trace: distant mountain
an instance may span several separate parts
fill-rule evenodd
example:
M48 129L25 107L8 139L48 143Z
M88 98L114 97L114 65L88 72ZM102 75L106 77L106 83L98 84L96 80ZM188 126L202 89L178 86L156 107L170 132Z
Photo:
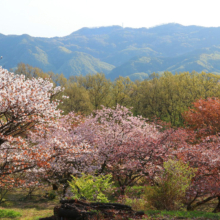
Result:
M103 62L96 58L88 54L80 52L72 52L66 48L62 47L63 53L66 53L66 60L64 60L65 55L64 57L63 55L63 61L61 65L56 70L56 72L61 73L65 73L65 77L67 77L67 78L72 75L81 75L79 74L85 75L89 73L92 74L99 72L103 72L107 74L114 68L116 67L112 65L104 62ZM70 74L73 73L75 74Z
M145 77L150 74L154 72L161 73L159 72L169 71L174 73L177 72L183 72L187 71L191 72L195 70L199 72L206 71L204 72L220 73L220 47L213 47L211 48L203 49L192 51L194 52L187 53L183 55L174 57L136 57L121 65L115 68L108 74L108 78L114 79L120 75L125 77L128 76L133 79L135 73L136 78L143 78L145 72Z
M132 80L139 79L145 79L153 72L162 72L167 70L173 72L190 71L194 70L200 72L202 71L220 73L220 27L216 28L212 27L210 28L195 26L184 26L177 24L167 24L147 29L143 28L136 29L132 28L124 28L117 26L94 28L83 28L67 36L63 37L46 38L32 37L28 35L7 35L0 34L0 56L4 56L0 63L1 65L8 69L16 67L18 63L23 62L33 66L39 67L45 71L53 71L57 73L63 73L67 77L74 75L101 72L105 73L112 80L120 76L129 76Z

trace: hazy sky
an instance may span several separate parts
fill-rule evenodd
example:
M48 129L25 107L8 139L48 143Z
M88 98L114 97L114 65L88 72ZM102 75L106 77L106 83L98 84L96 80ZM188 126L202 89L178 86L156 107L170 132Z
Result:
M18 35L26 33L32 36L51 37L58 36L65 36L83 27L93 27L117 25L136 28L143 27L150 27L161 24L174 22L186 25L215 26L220 26L219 9L220 1L216 0L0 0L0 11L1 16L0 21L0 33L5 34L16 34Z

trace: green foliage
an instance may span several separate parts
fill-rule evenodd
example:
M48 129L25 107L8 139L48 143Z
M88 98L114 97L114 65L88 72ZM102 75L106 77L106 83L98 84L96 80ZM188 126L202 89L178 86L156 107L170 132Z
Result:
M22 216L21 213L20 213L16 211L10 210L0 209L0 218L10 218L21 217Z
M125 197L124 205L125 204L131 206L133 210L139 211L142 210L146 210L147 204L146 200L139 198L133 198Z
M114 183L110 180L112 179L112 175L110 174L103 176L104 175L97 176L87 175L83 173L81 177L76 177L72 176L72 180L69 184L74 195L75 200L76 199L87 198L85 199L89 201L108 202L108 200L104 193L105 192L111 189L112 183Z
M91 114L92 110L100 109L102 105L108 107L112 107L118 104L128 107L132 107L133 115L141 115L153 121L156 117L165 122L170 122L172 126L184 126L184 120L181 114L191 107L192 107L192 103L201 98L205 99L208 97L220 97L220 83L219 85L220 76L209 73L185 72L173 75L171 72L165 72L161 74L154 73L150 75L148 80L132 82L128 77L118 77L113 82L106 78L103 73L89 74L85 76L72 76L67 80L63 74L55 74L51 72L44 73L41 69L32 67L22 63L17 66L16 74L23 74L29 78L36 77L49 78L55 85L59 85L65 88L65 91L54 97L63 101L58 107L64 111L64 115L72 111L86 115ZM62 99L63 95L68 96L70 99Z
M44 72L39 68L30 66L30 65L22 63L19 63L15 71L13 72L16 74L20 74L18 75L22 74L25 75L26 78L36 78L40 77L45 79L45 78L49 79L50 77L50 75Z
M106 79L105 75L102 73L98 73L93 75L89 74L84 77L82 76L77 76L69 79L71 80L69 81L76 82L79 87L82 87L88 91L89 98L94 110L95 110L99 109L101 105L109 106L111 100L109 96L110 96L111 83L110 80Z
M135 185L131 187L128 187L126 190L126 195L131 198L140 198L143 193L144 189L144 186L141 186Z
M64 99L62 103L58 106L64 111L64 114L67 114L72 111L79 113L86 114L86 115L91 113L93 109L93 106L90 100L89 93L84 87L81 87L77 85L78 84L74 82L72 83L68 83L65 85L65 89L64 94L69 97L68 99Z
M180 195L181 197L184 196L185 196L185 192L188 187L190 186L192 178L195 176L197 169L189 167L189 165L182 162L182 161L169 160L166 162L164 162L164 166L165 172L163 175L167 176L167 178L170 183L172 187L176 187L176 193Z
M134 85L134 84L128 77L124 78L125 77L118 77L112 84L112 86L111 95L113 103L111 103L115 106L118 104L124 106L130 106L131 104L131 96Z
M56 197L57 196L54 190L51 190L47 195L48 199L50 200L54 200Z
M191 180L195 175L196 169L190 168L188 164L185 164L181 161L168 160L170 161L164 162L164 171L160 177L156 177L154 186L147 186L145 190L144 197L147 200L149 208L154 208L160 210L177 210L181 208L183 204L185 197L185 193L188 187L190 186Z
M220 80L220 76L215 75L210 73L208 74L204 72L200 74L195 72L189 73L190 72L185 72L178 74L173 75L171 72L166 72L159 77L156 74L152 75L151 80L147 80L140 82L134 82L137 86L136 90L133 97L133 107L134 107L133 111L143 116L151 119L155 116L160 119L164 121L169 122L174 126L181 126L185 123L181 114L189 108L195 100L202 98L213 97L220 97L220 85L218 81Z

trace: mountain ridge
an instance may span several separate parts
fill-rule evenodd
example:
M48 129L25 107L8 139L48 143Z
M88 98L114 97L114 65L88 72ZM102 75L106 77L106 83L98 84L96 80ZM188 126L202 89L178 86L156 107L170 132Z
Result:
M4 57L0 62L1 65L8 69L16 67L18 63L22 62L40 68L44 71L52 71L58 73L63 73L65 77L82 74L83 75L99 72L105 73L109 78L113 80L121 75L126 76L131 76L134 81L136 76L141 75L142 79L153 72L173 71L171 72L186 71L212 71L216 73L220 73L220 67L218 64L219 59L220 37L220 27L206 27L191 25L193 26L185 26L174 23L148 28L125 28L118 26L114 26L91 28L83 28L74 32L67 36L50 38L34 37L27 34L19 35L6 35L0 34L0 55Z

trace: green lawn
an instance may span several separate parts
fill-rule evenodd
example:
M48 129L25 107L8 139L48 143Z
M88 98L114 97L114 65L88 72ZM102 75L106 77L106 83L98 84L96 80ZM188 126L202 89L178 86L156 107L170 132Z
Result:
M220 213L214 213L198 211L189 211L191 212L183 211L163 211L151 210L147 210L149 211L145 211L145 213L148 217L149 215L149 219L158 219L156 218L171 219L175 218L178 219L220 219Z
M8 219L21 220L37 220L42 217L48 217L53 215L53 207L59 204L59 199L57 198L53 200L50 200L44 197L45 193L44 189L38 192L37 192L30 198L25 199L25 192L21 190L17 190L12 193L11 193L6 197L6 201L0 204L0 219L4 219L4 220Z
M53 208L57 205L59 205L59 197L55 198L54 200L50 200L44 197L46 191L40 190L36 192L34 196L25 199L25 192L21 190L17 190L9 194L4 202L0 204L0 219L7 220L11 219L18 220L38 220L39 218L53 216ZM190 219L195 220L199 219L201 220L216 219L220 219L220 213L215 214L210 212L216 204L206 204L206 207L201 207L201 211L193 211L189 212L185 211L167 211L149 210L145 210L145 215L144 219L158 220L179 219ZM134 191L138 191L137 186ZM130 193L134 195L134 192ZM135 205L133 208L135 209Z

